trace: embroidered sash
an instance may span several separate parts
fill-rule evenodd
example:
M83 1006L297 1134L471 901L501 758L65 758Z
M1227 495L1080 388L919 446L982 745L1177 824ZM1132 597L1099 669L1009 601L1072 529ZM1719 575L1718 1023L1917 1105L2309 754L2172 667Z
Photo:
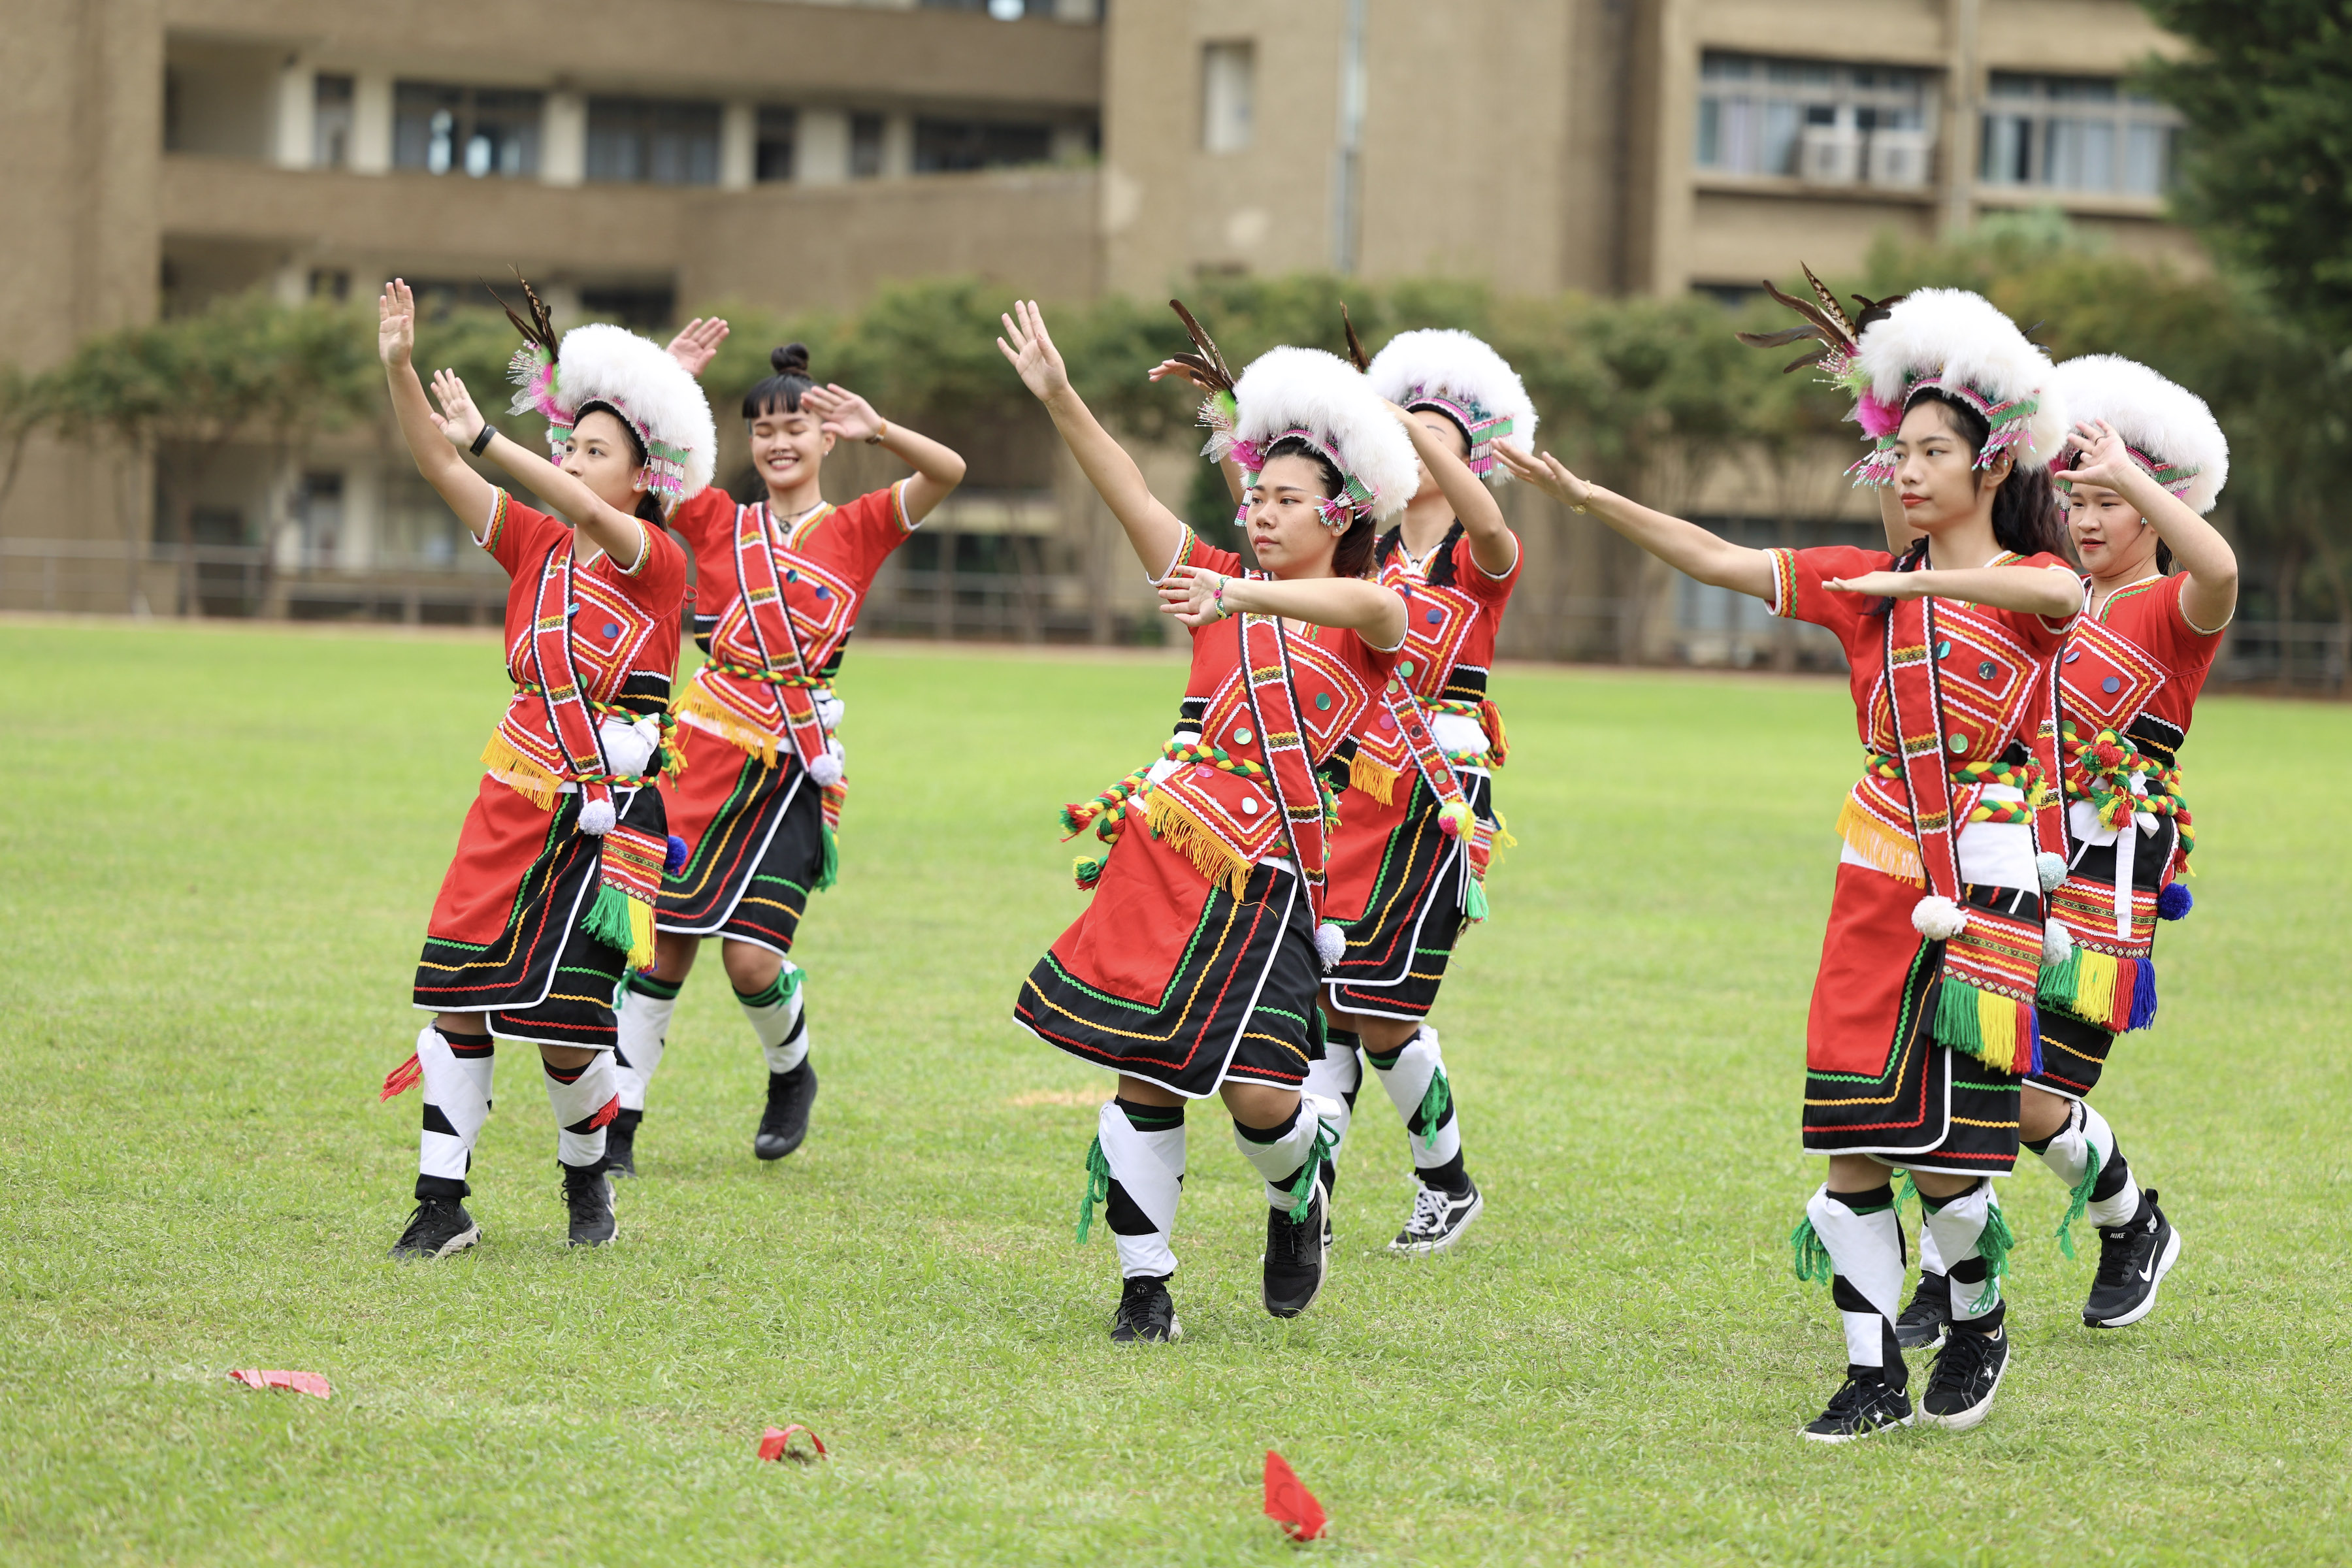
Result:
M574 784L583 795L583 805L599 799L610 804L611 792L596 721L582 688L572 647L571 620L578 605L578 584L570 540L558 541L542 561L530 631L509 649L509 672L519 689L481 757L489 773L544 809L553 810L563 783ZM539 697L536 705L522 700L526 693Z
M1244 615L1240 626L1246 700L1260 732L1268 771L1267 783L1297 871L1307 890L1311 919L1319 925L1325 892L1328 842L1325 798L1307 742L1297 703L1286 635L1279 616Z

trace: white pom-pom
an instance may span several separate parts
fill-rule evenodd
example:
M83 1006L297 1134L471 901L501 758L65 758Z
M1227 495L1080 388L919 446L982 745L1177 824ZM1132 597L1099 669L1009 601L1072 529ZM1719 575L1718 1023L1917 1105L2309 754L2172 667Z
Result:
M845 703L841 700L829 694L816 697L814 704L821 724L830 732L839 728L845 711Z
M593 837L604 837L616 825L616 810L609 798L591 799L583 807L578 824L578 831Z
M1920 934L1932 940L1947 940L1960 933L1968 923L1968 912L1952 900L1937 895L1928 895L1915 904L1910 921Z
M1328 970L1335 966L1345 954L1346 940L1344 930L1335 923L1326 922L1318 926L1315 939L1316 948L1323 967Z
M2073 952L2075 944L2071 932L2062 921L2053 919L2045 923L2042 935L2042 951L2044 963L2052 965L2062 964Z
M840 783L845 773L844 761L836 752L829 751L815 759L808 767L810 778L821 787L831 787Z
M2045 893L2053 891L2065 881L2068 872L2068 866L2063 856L2045 851L2036 854L2035 862L2040 889Z

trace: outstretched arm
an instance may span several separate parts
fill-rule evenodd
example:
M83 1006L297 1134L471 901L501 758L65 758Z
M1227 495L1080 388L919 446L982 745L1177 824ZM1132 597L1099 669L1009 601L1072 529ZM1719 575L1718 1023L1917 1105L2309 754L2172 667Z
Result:
M1033 301L1014 301L1013 311L1001 317L1003 331L997 344L1031 392L1044 404L1057 430L1090 482L1120 522L1147 573L1156 578L1172 563L1184 536L1184 523L1151 494L1138 466L1090 412L1071 385L1062 358L1053 343L1038 306Z
M1518 561L1518 543L1492 493L1470 468L1419 419L1401 407L1391 405L1423 461L1436 480L1456 519L1462 522L1477 565L1488 577L1507 576Z
M2238 593L2238 567L2234 552L2225 537L2200 514L2155 481L2130 456L2126 447L2113 427L2103 421L2077 425L2074 439L2083 455L2074 469L2053 475L2054 479L2103 486L2120 492L2168 546L2189 577L2181 592L2180 609L2194 626L2220 628L2233 616Z
M1202 567L1177 567L1160 585L1163 611L1193 630L1233 614L1266 614L1356 631L1375 648L1392 649L1402 644L1406 626L1406 605L1396 592L1370 580L1339 577L1275 580L1230 576Z
M1580 479L1550 454L1531 455L1498 440L1494 450L1515 475L1580 511L1588 511L1645 551L1698 581L1770 601L1774 587L1774 574L1768 552L1732 543L1695 524L1650 509Z
M818 416L822 429L841 440L871 441L916 470L903 495L908 524L918 523L961 484L967 468L961 455L939 442L883 419L864 398L836 384L808 388L802 395L802 407Z
M497 490L460 458L445 436L412 364L415 313L413 291L397 278L386 285L380 299L379 354L386 369L392 404L404 439L420 472L477 540L482 536L497 503Z
M1866 573L1850 579L1830 579L1822 584L1828 591L1906 599L1932 595L2061 620L2073 616L2084 605L2083 581L2068 568L2010 565L1960 570L1921 569L1905 573L1886 571Z
M500 434L493 434L482 455L573 521L579 533L629 571L635 571L649 546L649 531L641 521L607 504L583 482L538 454ZM451 447L469 447L486 425L461 380L453 370L436 371L432 388L442 412L432 416Z

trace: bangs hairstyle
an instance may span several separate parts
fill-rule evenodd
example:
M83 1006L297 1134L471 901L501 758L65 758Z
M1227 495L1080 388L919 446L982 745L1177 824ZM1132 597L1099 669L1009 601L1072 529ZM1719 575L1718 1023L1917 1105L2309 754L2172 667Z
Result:
M1365 577L1372 563L1377 539L1374 524L1366 510L1356 510L1350 525L1339 535L1334 550L1333 571L1338 577ZM1290 437L1276 442L1265 453L1265 461L1283 457L1301 457L1315 464L1325 499L1335 499L1344 492L1345 477L1323 452L1299 437Z
M607 415L619 424L627 438L634 466L641 469L646 465L649 454L643 439L628 418L611 402L592 398L578 408L573 416L573 429L576 437L579 423L591 414L600 412ZM657 492L649 487L638 499L633 513L641 521L659 525L663 521L661 500Z
M2085 451L2070 439L2069 443L2052 465L2053 470L2062 472L2072 470L2085 458ZM2156 567L2160 575L2170 576L2174 566L2174 557L2168 545L2159 536L2154 558ZM2060 500L2062 521L2070 508L2070 500ZM2144 527L2148 526L2143 516L2140 520Z
M798 413L802 395L815 384L809 372L809 352L805 343L794 342L774 349L770 355L772 374L756 384L746 395L741 405L742 417L748 421L780 412Z
M2063 512L2046 463L2029 467L2018 460L1995 491L1991 511L1991 529L2000 548L2024 557L2044 552L2072 562ZM1906 410L1931 401L1942 408L1955 430L1969 447L1972 465L1990 438L1991 427L1985 416L1958 398L1935 386L1927 386L1913 394Z

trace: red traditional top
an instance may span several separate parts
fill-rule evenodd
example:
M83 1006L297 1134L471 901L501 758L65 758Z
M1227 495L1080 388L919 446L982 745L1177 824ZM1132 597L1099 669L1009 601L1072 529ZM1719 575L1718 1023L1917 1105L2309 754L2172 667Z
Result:
M1395 673L1428 712L1437 742L1457 765L1480 765L1501 759L1501 721L1486 692L1501 617L1524 564L1523 550L1502 576L1490 575L1478 565L1466 532L1457 522L1430 555L1416 562L1404 548L1398 530L1381 540L1379 580L1406 598L1407 637ZM1383 704L1377 707L1359 733L1352 781L1382 801L1389 799L1396 779L1412 767L1410 746L1396 716Z
M2187 734L2196 700L2221 645L2222 627L2206 631L2190 623L2180 602L2189 577L2185 573L2145 579L2116 590L2095 613L2084 618L2061 664L2062 706L2067 716L2084 715L2099 727L2126 730L2144 712Z

